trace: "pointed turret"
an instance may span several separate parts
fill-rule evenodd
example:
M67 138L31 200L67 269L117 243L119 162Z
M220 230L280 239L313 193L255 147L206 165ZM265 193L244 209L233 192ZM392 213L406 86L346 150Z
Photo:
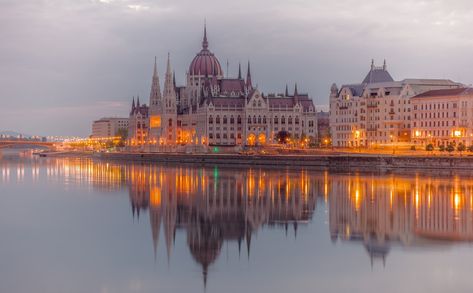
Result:
M133 95L133 98L131 110L130 115L132 115L135 111L136 107L135 106L135 99Z
M208 42L207 37L206 26L206 22L204 22L204 35L202 45L203 49L206 50L208 49Z
M161 93L160 86L159 77L157 69L157 60L155 56L154 68L153 71L152 83L151 87L149 105L152 107L159 104L159 102L161 99Z
M176 82L175 71L173 71L173 85L175 89L176 87Z
M251 76L250 63L248 60L247 74L246 85L248 90L249 90L253 88L252 83Z
M297 97L298 96L298 92L297 83L295 83L294 92L294 97Z
M383 68L383 70L386 70L387 68L386 59L384 59Z
M173 73L171 68L170 59L170 54L168 53L167 67L166 71L164 89L164 95L166 99L168 99L175 100L175 89L173 83Z
M139 95L137 97L137 103L136 108L140 108L140 104Z
M238 79L241 80L242 78L241 67L241 63L239 63L239 64Z
M288 86L286 83L285 93L285 97L288 97L289 95Z

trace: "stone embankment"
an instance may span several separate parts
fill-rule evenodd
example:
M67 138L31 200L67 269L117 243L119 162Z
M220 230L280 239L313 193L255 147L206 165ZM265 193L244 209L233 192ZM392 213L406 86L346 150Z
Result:
M385 170L396 169L418 169L441 170L473 170L473 157L467 156L406 156L384 155L342 154L298 155L250 155L228 154L182 154L160 153L102 153L99 157L104 159L124 161L143 162L154 162L168 164L188 164L211 165L234 166L255 166L305 168L346 171L361 170L369 171L379 169Z

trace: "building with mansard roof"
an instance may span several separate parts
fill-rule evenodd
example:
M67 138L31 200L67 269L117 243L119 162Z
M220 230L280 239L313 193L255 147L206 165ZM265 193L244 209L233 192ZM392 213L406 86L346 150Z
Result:
M264 145L273 143L278 132L283 131L290 133L293 138L315 141L317 134L317 123L315 106L308 94L300 93L296 84L293 93L289 93L287 86L285 93L266 95L254 86L249 61L247 67L246 78L243 77L240 65L237 77L224 76L219 60L209 49L209 43L205 26L201 51L194 57L187 71L185 86L176 86L175 77L171 67L170 57L168 56L163 92L161 92L156 60L154 66L149 105L149 126L147 139L141 141L132 135L139 132L130 131L130 142L152 151L165 146L181 145L224 146ZM130 120L130 129L137 128Z
M458 88L461 84L446 79L406 79L399 81L395 81L388 72L386 62L381 66L376 66L372 60L371 69L361 83L342 85L340 89L333 83L330 92L330 131L332 138L332 145L336 147L372 147L384 145L393 145L411 142L412 115L410 98L431 90Z

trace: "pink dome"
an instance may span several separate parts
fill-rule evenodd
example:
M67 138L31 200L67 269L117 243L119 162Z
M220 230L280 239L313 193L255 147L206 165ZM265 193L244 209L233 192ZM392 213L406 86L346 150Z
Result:
M195 57L191 63L189 69L189 74L191 75L216 76L223 76L223 72L220 64L217 58L213 53L208 50L208 43L207 39L206 28L204 28L204 38L202 44L202 49Z

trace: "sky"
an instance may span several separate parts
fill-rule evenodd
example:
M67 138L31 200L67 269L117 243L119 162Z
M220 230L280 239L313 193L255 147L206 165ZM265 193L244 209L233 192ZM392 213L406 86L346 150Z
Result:
M225 72L233 76L237 74L239 62L246 65L250 59L253 82L265 93L283 92L286 84L292 89L297 81L299 92L308 92L319 109L327 109L329 89L333 82L339 84L360 82L368 72L372 58L380 66L386 58L389 72L397 80L408 78L448 78L468 85L473 83L473 32L473 0L435 0L429 1L393 0L250 0L228 1L214 0L0 0L0 130L12 130L34 135L90 135L92 121L104 117L120 117L128 115L132 97L138 95L142 101L148 102L153 64L156 55L162 83L168 51L178 84L184 84L186 71L195 54L200 51L204 19L207 23L210 50L219 58Z

